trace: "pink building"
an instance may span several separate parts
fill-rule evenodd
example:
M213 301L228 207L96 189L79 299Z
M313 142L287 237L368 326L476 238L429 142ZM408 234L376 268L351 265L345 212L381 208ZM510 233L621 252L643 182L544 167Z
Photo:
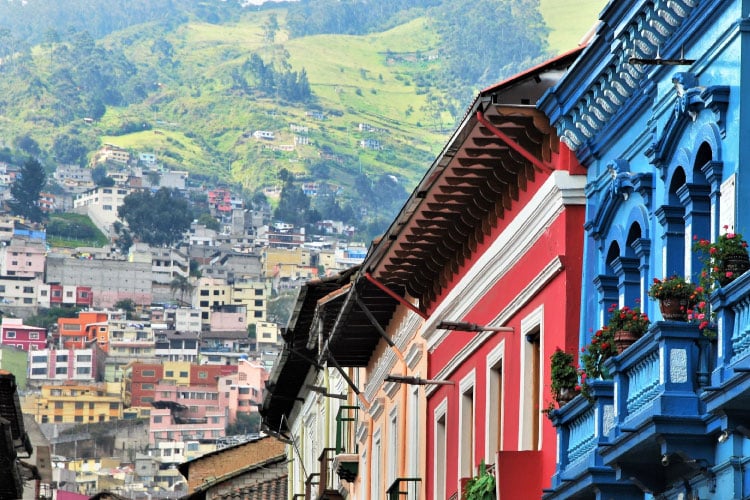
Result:
M262 395L265 382L268 378L268 373L260 362L242 359L238 363L238 372L228 376L220 377L218 382L219 400L220 407L228 409L229 424L236 423L237 413L250 413L258 411L258 404L262 403Z
M43 328L24 325L22 319L3 317L0 326L0 344L13 346L26 351L31 351L45 349L47 344L47 330Z
M98 345L94 344L90 347L83 349L44 349L32 351L29 357L29 383L36 385L56 381L101 382L103 378L106 355Z
M219 402L218 389L214 386L201 385L179 386L172 384L161 383L154 386L154 404L175 403L184 407L178 415L178 419L200 419L204 418L209 414L214 414L218 412L223 412L224 408Z
M45 271L46 249L44 244L40 241L14 237L10 242L8 246L0 247L0 274L4 276L35 277L43 277Z
M156 447L157 443L166 441L179 442L199 440L211 440L225 437L225 429L227 420L223 409L207 411L205 417L199 418L189 418L182 416L186 408L178 403L168 402L155 402L150 414L149 429L149 447Z
M210 331L229 331L246 330L247 326L246 320L247 318L247 311L245 306L229 305L224 305L219 309L212 311L210 318Z

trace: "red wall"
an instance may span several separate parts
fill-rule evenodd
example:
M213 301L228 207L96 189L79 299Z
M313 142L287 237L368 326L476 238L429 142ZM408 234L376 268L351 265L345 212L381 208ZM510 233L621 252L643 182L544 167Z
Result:
M474 402L475 432L474 436L476 465L484 458L487 439L485 425L486 372L487 354L505 339L505 355L503 361L504 392L503 397L503 446L505 450L518 450L520 387L521 343L525 341L520 329L520 320L544 304L544 334L541 361L544 375L542 409L550 402L548 359L557 346L571 352L577 352L578 341L584 212L584 206L567 207L530 250L517 261L463 320L479 324L488 324L509 304L550 261L559 256L565 268L511 318L507 325L516 328L514 333L496 333L473 353L449 378L455 382L455 386L440 386L428 399L427 498L434 498L434 409L447 397L448 401L447 426L446 498L457 491L459 435L459 381L475 369ZM428 363L428 378L434 378L476 334L456 331L451 333L430 353ZM556 464L556 437L554 429L548 419L543 416L542 449L539 455L542 483L538 485L538 493L549 485ZM500 223L491 237L485 239L474 258L481 256L512 219L507 218ZM513 207L525 206L544 179L538 179ZM464 275L472 262L468 262L444 293L442 299ZM518 493L511 498L520 498L527 484L514 478L510 483L513 492L513 482L517 483Z

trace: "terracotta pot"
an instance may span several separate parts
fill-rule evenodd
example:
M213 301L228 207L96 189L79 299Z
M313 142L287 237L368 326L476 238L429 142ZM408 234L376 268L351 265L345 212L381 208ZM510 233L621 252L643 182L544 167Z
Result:
M618 354L620 354L627 348L641 337L629 331L624 330L620 330L615 332L614 337L614 342L617 349Z
M577 396L579 392L573 389L567 388L561 388L558 392L556 396L556 400L559 407L562 407L573 399Z
M724 286L732 281L741 275L749 269L750 269L750 257L746 254L734 254L726 257L723 261L721 267L721 271L718 280L721 286ZM726 277L726 272L731 272L732 274L730 277Z
M659 300L659 305L662 316L665 320L676 321L687 321L687 311L689 307L688 299L668 298L663 298Z

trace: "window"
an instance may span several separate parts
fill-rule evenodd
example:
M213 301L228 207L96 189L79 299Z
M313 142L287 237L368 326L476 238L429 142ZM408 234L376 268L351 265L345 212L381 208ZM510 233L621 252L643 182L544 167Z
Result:
M141 389L144 390L153 390L154 388L154 384L150 383L143 383L145 384L141 384Z
M23 304L32 304L34 299L26 297L28 298L23 298Z
M155 370L143 370L140 374L144 377L155 377Z
M200 307L208 307L209 305L209 301L205 300L207 301L200 301L199 304Z
M257 310L255 311L254 312L254 317L257 318L262 318L263 316L263 311Z
M370 477L371 477L371 494L370 498L377 499L381 498L380 469L381 441L380 429L373 434L372 455L372 465Z
M179 377L182 378L187 378L189 376L189 372L185 371L180 371L179 373Z
M205 371L200 371L198 374L198 378L203 379L207 379L208 377L208 373Z
M54 422L62 422L63 418L61 415L58 415L54 416Z
M408 435L408 464L407 475L418 478L420 474L419 470L420 452L419 446L420 440L420 431L421 427L420 423L419 394L419 386L412 388L409 395L408 408L408 420L409 424Z
M58 375L66 375L67 373L67 367L56 367L55 372Z
M474 415L474 396L475 372L473 371L460 382L459 421L459 478L469 478L473 476L474 453L475 420Z
M256 296L260 296L263 295L263 289L255 289L255 294Z
M502 431L503 407L503 361L505 345L503 341L490 352L487 358L487 389L486 422L487 434L485 456L485 460L488 464L494 462L495 453L502 449Z
M75 405L75 409L83 409L84 407L84 403L82 402L76 402Z
M29 332L29 339L32 340L38 340L39 338L39 332Z
M112 410L118 410L119 408L119 403L109 403L109 409Z
M56 401L54 406L56 410L57 409L63 409L64 406L63 402L59 401Z
M91 360L91 355L77 355L76 357L76 361L79 362L90 362Z
M42 290L41 289L40 294L43 297L47 297L48 293L48 291L46 290Z
M76 370L76 374L81 375L90 375L91 373L91 368L86 366L87 367L77 367Z
M541 358L543 335L542 326L543 308L542 306L521 321L522 342L521 347L521 360L522 364L521 377L521 390L522 398L520 408L521 416L520 420L521 426L520 433L519 450L539 450L541 437L540 427L541 423L541 392L542 368Z
M446 496L446 487L447 435L447 399L442 401L434 411L435 444L434 448L435 452L434 463L434 474L435 482L434 486L435 492L435 500L445 500Z
M263 305L263 300L255 300L254 303L256 307L262 307Z
M399 450L398 442L398 408L396 408L389 414L388 429L388 442L386 462L388 468L387 470L386 485L391 485L397 477L397 464L398 460L397 455L397 450Z
M240 387L239 390L239 394L243 394L248 395L250 394L250 388L248 387Z
M11 330L10 331L6 331L6 333L5 337L8 339L16 338L16 332Z
M153 422L156 423L161 423L162 421L162 416L153 416Z
M209 290L200 290L200 296L209 296Z
M38 367L40 368L32 368L31 371L31 375L45 375L46 373L46 368L42 367Z
M167 370L165 373L165 377L174 377L174 372L171 370Z
M5 285L0 285L0 293L5 293L6 289L5 291Z
M74 417L74 421L77 423L82 423L84 420L82 415L79 415Z
M34 289L35 288L26 286L24 287L23 288L23 293L34 293Z

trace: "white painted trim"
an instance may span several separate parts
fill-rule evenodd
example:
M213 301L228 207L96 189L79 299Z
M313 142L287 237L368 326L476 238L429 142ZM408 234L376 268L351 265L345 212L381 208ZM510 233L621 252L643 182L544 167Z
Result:
M436 407L433 412L433 430L437 431L438 422L441 418L445 418L445 433L443 447L447 455L448 448L447 443L448 429L449 421L447 412L448 406L448 400L446 396ZM438 445L436 440L436 436L432 436L433 440L435 444L433 448L433 479L435 491L439 489L437 482L439 478L438 475L438 463L443 465L445 473L444 484L446 481L448 474L446 457L438 457ZM445 484L441 487L445 490Z
M493 367L499 363L503 362L503 375L501 379L501 385L500 392L502 400L499 403L503 410L500 417L499 432L500 449L503 449L503 434L505 415L505 407L504 403L505 395L505 384L506 380L505 373L505 338L487 354L485 372L486 376L485 385L486 390L485 395L485 463L490 464L495 462L495 453L500 450L491 450L492 445L489 438L490 431L491 412L495 409L490 407L491 395L491 379L493 375Z
M476 421L476 392L473 390L476 385L476 370L474 367L467 375L463 377L459 383L458 406L458 416L459 420L458 431L458 459L457 482L460 490L460 479L467 476L462 476L464 443L463 440L463 432L469 425L472 430L472 438L468 444L471 447L469 455L469 463L470 475L473 471L475 454L474 453L476 438L476 429L474 425ZM471 389L472 391L471 413L473 417L474 422L464 422L464 394Z
M519 351L518 355L521 362L521 368L519 390L518 394L521 395L519 410L518 450L525 450L530 449L524 446L523 440L524 434L528 432L528 422L533 420L528 412L534 410L531 408L527 408L527 403L523 396L526 395L525 389L529 376L528 369L526 365L527 358L526 351L529 345L525 339L525 335L532 330L539 327L539 341L540 357L539 392L536 396L538 401L542 402L542 395L545 377L545 364L543 359L544 347L544 305L542 304L527 316L521 320ZM542 445L541 418L538 418L539 425L538 434L539 437L536 449L540 450Z
M545 267L517 296L513 298L488 326L503 326L528 303L563 270L563 264L559 257L555 257ZM445 380L450 377L457 368L463 365L470 356L486 341L498 333L485 331L477 334L459 351L451 359L433 378L440 380ZM425 391L428 398L437 390L438 386L432 385L426 387ZM519 331L509 335L520 335Z
M476 261L425 322L422 333L427 343L427 348L433 350L450 332L436 329L441 320L461 321L464 317L499 279L544 235L549 227L563 211L566 205L584 205L586 177L581 175L572 175L564 171L555 171L526 205L521 208L505 229Z
M420 342L412 343L409 349L405 355L405 359L410 370L414 370L419 362L422 358L424 353L424 344Z

